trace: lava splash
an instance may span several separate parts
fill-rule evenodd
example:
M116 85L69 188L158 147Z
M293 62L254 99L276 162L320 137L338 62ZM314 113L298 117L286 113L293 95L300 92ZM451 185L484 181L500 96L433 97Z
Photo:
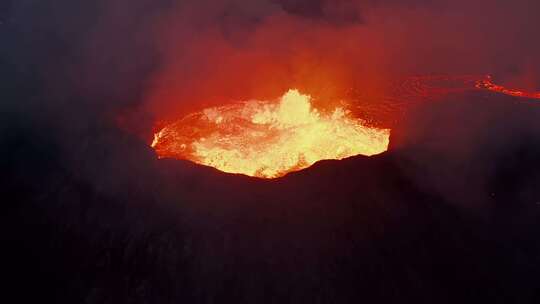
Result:
M185 159L230 173L236 173L263 178L276 178L308 167L320 160L331 159L342 159L357 155L371 156L386 151L389 143L390 130L367 126L364 121L355 118L345 109L339 107L329 112L321 112L311 106L311 97L296 90L290 90L278 100L273 102L253 100L220 107L209 108L187 116L165 127L155 134L152 146L160 158L168 158Z

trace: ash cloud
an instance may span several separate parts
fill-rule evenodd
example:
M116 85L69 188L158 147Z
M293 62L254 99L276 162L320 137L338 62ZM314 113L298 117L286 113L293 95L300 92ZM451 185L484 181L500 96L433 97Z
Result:
M189 10L174 9L169 18L164 18L165 29L159 30L163 68L153 75L146 102L148 109L161 118L182 113L211 104L219 104L242 98L276 97L290 87L297 87L323 99L339 98L348 88L353 87L370 94L380 94L391 79L410 75L427 74L492 74L502 82L531 89L538 86L536 73L538 45L534 40L538 20L530 13L537 4L531 1L521 1L510 3L483 1L472 4L436 2L424 4L420 1L409 2L313 1L291 1L261 2L250 5L237 1L222 1L223 5L193 7ZM354 13L359 17L347 18L347 13Z
M274 98L293 86L326 99L341 96L350 86L369 93L382 93L386 83L397 77L422 74L492 74L500 81L517 87L538 88L538 52L540 47L535 38L539 20L533 14L539 7L536 1L524 0L509 2L478 1L474 3L438 1L305 1L301 0L133 1L116 0L112 1L97 1L91 4L75 4L62 1L46 4L35 1L7 2L2 28L6 35L6 63L20 65L12 68L35 77L62 99L83 97L102 112L126 110L134 116L133 120L170 118L209 104L217 104L243 98Z

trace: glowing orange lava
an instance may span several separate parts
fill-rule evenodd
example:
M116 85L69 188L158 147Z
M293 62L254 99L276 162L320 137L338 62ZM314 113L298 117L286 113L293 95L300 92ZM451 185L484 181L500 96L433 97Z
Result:
M356 155L376 155L388 149L390 130L370 127L366 126L363 121L354 118L344 108L337 108L326 114L312 108L310 96L301 94L298 90L289 90L276 102L258 101L250 101L219 107L210 108L187 116L181 120L167 126L156 133L152 146L160 158L169 158L186 159L201 164L214 167L224 172L237 173L264 178L275 178L310 166L319 160L330 159L341 159Z
M497 92L512 96L519 97L535 99L540 99L540 92L528 92L512 89L507 88L503 86L493 83L491 76L487 75L486 78L477 82L477 88L483 89L487 89L491 91Z

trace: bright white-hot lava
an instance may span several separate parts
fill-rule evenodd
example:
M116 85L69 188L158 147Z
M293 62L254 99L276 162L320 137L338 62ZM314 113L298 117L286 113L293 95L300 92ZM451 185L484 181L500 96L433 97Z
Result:
M322 113L312 107L310 96L301 94L298 90L290 90L275 102L251 101L220 107L211 108L189 115L183 119L167 126L156 134L152 146L160 157L166 157L190 160L194 162L213 167L225 172L242 174L264 178L275 178L310 166L319 160L330 159L341 159L356 155L376 155L388 149L390 130L368 127L360 120L353 118L344 108L337 108L328 113Z

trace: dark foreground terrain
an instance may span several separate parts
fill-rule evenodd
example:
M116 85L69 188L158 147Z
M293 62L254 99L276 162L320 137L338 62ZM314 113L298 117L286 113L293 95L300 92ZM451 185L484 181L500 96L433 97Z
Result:
M59 122L52 117L56 112L35 114L30 118L14 110L1 129L2 207L2 269L4 297L13 296L13 303L452 303L540 303L540 158L540 108L532 101L477 91L454 95L414 108L393 132L390 152L370 158L357 156L343 161L322 161L307 170L269 181L225 174L183 161L157 160L148 145L88 115L85 122Z

